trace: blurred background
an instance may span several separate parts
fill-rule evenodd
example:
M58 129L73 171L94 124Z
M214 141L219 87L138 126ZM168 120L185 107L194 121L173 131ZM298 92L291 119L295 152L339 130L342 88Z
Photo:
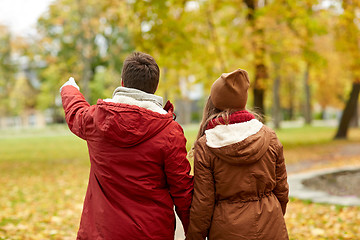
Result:
M360 164L359 110L360 72L360 0L109 0L0 0L0 185L5 186L0 189L0 239L74 239L80 215L87 182L89 162L85 143L71 135L65 125L59 89L71 75L75 78L83 94L91 104L95 104L98 98L109 98L120 83L122 63L126 56L134 51L146 52L156 59L161 71L159 90L155 93L174 103L178 121L184 128L190 150L194 140L211 85L222 73L241 68L249 72L251 83L247 107L264 115L266 123L275 128L284 145L288 165L306 163L306 169L335 165ZM287 222L291 239L350 239L358 239L360 219L359 208L317 205L292 198ZM320 218L320 223L310 220Z
M247 69L251 78L251 87L248 107L259 111L267 116L266 120L271 121L276 128L280 127L282 121L299 120L306 124L311 124L313 120L333 119L339 122L343 118L344 123L338 137L345 137L348 124L358 125L358 96L360 85L360 48L359 44L360 2L352 0L247 0L217 1L205 0L161 1L149 0L145 1L129 0L125 1L69 0L6 1L1 0L0 35L0 128L31 126L41 126L64 121L58 89L70 76L74 76L89 103L95 104L98 98L111 97L113 89L119 85L123 59L133 51L142 51L153 55L161 68L161 82L157 94L175 102L180 124L186 124L200 121L202 108L212 83L224 72L230 72L237 68Z

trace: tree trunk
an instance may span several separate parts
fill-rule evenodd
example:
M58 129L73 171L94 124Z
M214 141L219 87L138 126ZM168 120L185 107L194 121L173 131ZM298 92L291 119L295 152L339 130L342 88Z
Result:
M281 116L280 93L279 95L280 87L280 82L279 65L277 64L275 64L275 71L276 75L274 80L273 89L273 120L275 129L279 129L280 128Z
M247 19L248 20L253 32L252 41L253 51L255 55L254 57L255 69L254 95L254 108L258 113L262 115L264 122L265 108L264 104L265 96L265 86L264 82L268 79L268 75L267 68L265 64L265 54L266 54L264 38L264 29L257 26L256 19L254 14L258 6L258 2L254 0L246 0L244 1L248 8L248 12Z
M304 112L305 124L310 125L312 121L312 117L311 100L311 93L310 89L309 80L310 64L308 62L307 64L304 76L304 90L305 94L304 107Z
M265 79L264 75L265 76L267 77L267 70L264 64L258 64L260 65L256 65L255 81L254 86L254 108L263 118L265 122L264 115L265 117L265 108L264 104L265 96L265 90L263 86L264 85L263 82Z
M360 89L360 81L357 81L352 84L352 90L350 94L350 96L347 102L344 110L342 114L339 126L337 132L335 136L335 139L343 139L347 138L347 134L350 122L355 112L357 105Z
M176 100L176 120L179 124L184 125L189 124L191 121L191 101L187 99L183 98L185 99L180 99Z
M359 105L357 101L356 103L355 111L354 113L350 123L350 127L354 127L355 128L359 127L359 111L358 107Z
M167 67L164 67L163 70L163 75L162 73L163 79L163 83L158 83L165 86L166 86L167 78L167 74L168 70ZM164 100L163 102L165 106L166 103L169 99L169 92L168 87L166 87L164 93L163 100Z
M294 107L295 109L294 104L295 106L294 101L294 97L293 97L295 93L294 88L294 79L292 78L290 79L289 80L289 86L288 84L289 90L289 96L290 94L289 99L289 120L294 120Z

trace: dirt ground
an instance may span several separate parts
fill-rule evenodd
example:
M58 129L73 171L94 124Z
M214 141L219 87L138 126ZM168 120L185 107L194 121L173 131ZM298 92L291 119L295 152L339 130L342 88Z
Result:
M289 174L307 171L311 170L329 168L333 168L338 166L353 165L360 165L360 143L344 143L346 142L332 145L317 146L312 150L308 148L303 150L298 148L297 149L285 150L286 167Z
M343 171L339 172L320 176L305 180L304 185L311 189L317 190L324 191L332 195L341 196L353 196L360 197L360 170L355 171Z
M302 160L292 164L288 164L287 167L288 174L320 168L324 168L328 167L330 168L347 165L360 165L360 143L352 143L350 144L342 145L334 147L324 147L319 155L307 160ZM311 189L324 191L332 195L343 196L355 196L360 197L360 170L355 171L343 171L336 173L328 174L309 179L302 183Z

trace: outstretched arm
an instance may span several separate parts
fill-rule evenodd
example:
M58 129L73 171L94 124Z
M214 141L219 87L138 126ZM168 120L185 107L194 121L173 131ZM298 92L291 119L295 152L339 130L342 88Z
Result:
M63 107L65 112L65 118L68 125L71 131L76 135L83 139L86 139L85 124L86 118L90 108L89 104L79 90L79 88L75 82L73 78L70 78L60 89L62 100Z

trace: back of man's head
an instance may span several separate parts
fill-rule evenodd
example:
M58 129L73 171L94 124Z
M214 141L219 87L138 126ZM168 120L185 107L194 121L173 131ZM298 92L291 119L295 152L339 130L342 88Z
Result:
M152 94L154 94L158 87L160 70L154 58L147 54L140 52L134 52L125 59L121 75L124 87L133 88Z

